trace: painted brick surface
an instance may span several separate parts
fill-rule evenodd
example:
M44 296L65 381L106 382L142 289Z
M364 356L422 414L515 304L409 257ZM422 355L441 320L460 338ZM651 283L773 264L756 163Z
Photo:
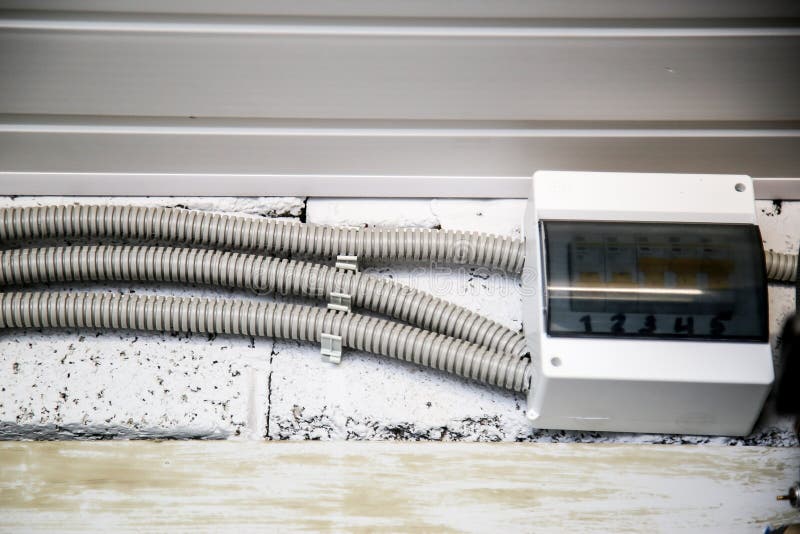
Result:
M612 434L534 430L526 423L524 397L485 387L427 369L347 350L339 367L321 361L317 347L300 343L260 339L72 330L53 332L7 332L0 335L0 438L35 438L178 437L276 439L393 439L599 441L753 443L773 445L797 444L787 420L774 416L769 406L753 436L746 439ZM174 198L118 199L77 199L83 203L113 202L118 204L171 205L256 216L302 218L320 224L435 227L473 230L520 236L524 201L514 200L383 200ZM502 273L480 268L377 264L363 266L366 271L411 285L479 311L514 329L521 329L521 303L519 281ZM800 231L800 203L758 202L759 219L766 246L776 250L796 252ZM98 290L208 296L251 295L219 289L167 285L105 284L78 287ZM772 345L778 344L779 325L795 304L791 288L770 287ZM0 206L55 203L65 199L1 198Z
M65 331L14 331L0 334L0 437L25 438L189 437L210 439L241 435L260 438L265 435L266 424L262 414L268 395L269 359L273 343L270 339L250 339L221 336L216 337L106 331L85 329ZM304 211L304 200L295 198L155 198L141 199L111 198L6 198L0 199L2 206L44 205L71 202L86 204L112 203L157 206L184 206L189 208L257 216L298 218ZM232 293L223 289L162 284L75 284L63 287L88 290L219 297L228 296Z

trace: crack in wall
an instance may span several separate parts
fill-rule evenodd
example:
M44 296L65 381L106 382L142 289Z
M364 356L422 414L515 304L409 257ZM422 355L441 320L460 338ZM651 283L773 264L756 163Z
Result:
M272 402L272 387L273 365L274 357L277 353L273 344L270 354L269 361L269 367L267 379L267 395L266 418L266 425L263 437L269 440L273 440L270 430L270 425Z

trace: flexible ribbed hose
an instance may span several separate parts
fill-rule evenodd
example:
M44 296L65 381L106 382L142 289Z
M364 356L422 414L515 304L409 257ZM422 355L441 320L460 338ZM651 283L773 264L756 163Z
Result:
M798 255L788 254L765 250L765 257L767 277L770 280L784 282L796 282Z
M180 298L163 296L122 295L102 293L29 292L0 294L0 328L20 327L25 328L104 328L132 330L230 334L320 342L322 332L341 336L344 346L426 366L492 385L516 391L527 391L530 376L530 360L509 355L495 353L470 343L403 324L361 315L332 311L316 307L235 299Z
M528 352L522 335L467 309L393 281L359 273L353 273L311 263L253 255L200 249L138 246L76 246L0 251L0 286L45 282L118 280L127 281L157 281L204 284L251 289L260 293L288 294L329 300L332 291L350 294L354 306L391 316L423 328L481 345L493 351L521 356Z
M9 208L0 208L0 241L54 237L114 237L156 240L214 247L263 251L267 253L290 253L329 258L338 255L356 255L362 259L372 259L458 263L499 268L511 272L521 272L524 262L524 246L522 240L473 232L410 228L370 228L360 229L325 226L259 218L248 218L175 208L120 206L72 206L57 206Z

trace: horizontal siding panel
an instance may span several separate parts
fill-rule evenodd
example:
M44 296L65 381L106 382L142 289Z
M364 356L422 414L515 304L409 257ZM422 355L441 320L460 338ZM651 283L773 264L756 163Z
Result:
M800 165L800 125L784 129L768 123L749 128L741 124L728 128L712 124L668 125L617 123L597 124L452 123L448 122L290 121L95 118L92 122L60 117L5 116L0 122L0 194L184 194L188 190L205 195L256 194L514 197L527 194L517 185L539 169L653 172L737 173L774 178L797 176ZM773 196L800 198L800 189L794 181L794 194L779 181L769 190ZM415 180L429 185L408 187ZM464 178L464 187L455 186L459 177Z
M374 198L527 198L530 188L530 176L459 176L333 175L329 174L315 175L180 173L52 173L0 172L0 195L113 196L186 196L188 191L193 196L266 196ZM770 200L800 200L800 178L776 178L753 178L755 198Z
M570 18L691 18L800 17L800 5L792 0L668 0L460 0L456 2L449 0L281 0L178 0L76 0L0 0L0 8L7 9L95 12L212 14L300 16L388 16L411 17Z
M51 31L0 29L0 113L94 115L402 119L557 120L800 120L800 34L791 29L742 30L742 36L690 28L664 34L664 27L647 36L647 29L600 32L577 28L541 28L529 36L531 29L460 27L454 36L452 27L369 27L366 35L353 34L364 27L342 28L314 25L267 25L246 33L227 34L225 25L199 25L159 32L112 30ZM242 30L234 23L229 31Z
M611 128L493 128L465 127L461 128L425 127L356 127L347 122L317 122L294 125L231 126L222 121L173 121L165 124L112 122L84 123L23 124L10 120L0 124L0 159L3 169L17 171L234 173L491 176L530 176L537 168L669 172L742 173L765 177L796 176L800 165L800 129L749 129Z

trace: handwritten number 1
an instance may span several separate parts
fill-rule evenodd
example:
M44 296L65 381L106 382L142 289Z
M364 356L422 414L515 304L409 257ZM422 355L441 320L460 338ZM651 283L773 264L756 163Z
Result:
M626 316L620 313L615 315L611 317L612 325L611 332L615 334L621 334L625 332L624 325L626 320Z

